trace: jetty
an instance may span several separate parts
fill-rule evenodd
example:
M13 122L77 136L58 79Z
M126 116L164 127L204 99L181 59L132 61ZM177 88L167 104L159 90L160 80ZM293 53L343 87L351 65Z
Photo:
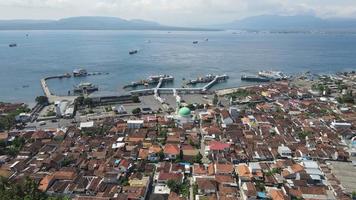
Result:
M49 103L53 103L57 101L61 101L65 100L69 101L73 101L78 97L76 96L60 96L56 95L51 92L47 83L47 80L54 79L70 78L71 76L67 74L63 74L65 75L52 76L46 77L41 79L40 82L45 95L48 99Z
M219 82L226 80L229 77L226 75L218 75L214 77L214 79L204 86L199 88L162 88L161 85L162 87L163 78L160 79L156 87L155 88L145 89L136 90L130 91L131 95L154 95L155 99L162 103L164 103L164 99L160 98L160 94L164 93L165 94L172 94L175 96L181 93L186 94L205 94L209 93L209 89Z

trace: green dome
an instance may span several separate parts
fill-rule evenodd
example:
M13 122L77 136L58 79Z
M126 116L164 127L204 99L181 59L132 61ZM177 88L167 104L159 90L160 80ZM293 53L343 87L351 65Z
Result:
M178 114L183 117L190 116L191 112L189 108L185 107L183 107L179 110Z

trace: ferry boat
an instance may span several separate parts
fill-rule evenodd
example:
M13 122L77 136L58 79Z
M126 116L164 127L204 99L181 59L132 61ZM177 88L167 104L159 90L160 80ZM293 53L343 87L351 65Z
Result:
M83 82L85 83L80 83L79 85L75 86L74 91L74 93L80 94L87 93L91 93L99 90L99 88L91 83L87 82Z
M213 80L216 77L213 75L209 74L204 77L199 77L195 79L191 80L189 80L187 84L189 85L193 85L199 83L207 83Z
M271 81L271 79L262 77L261 76L251 75L242 75L241 78L242 81L258 82L267 82Z
M169 75L151 75L153 76L149 76L148 81L158 82L159 80L159 79L163 78L163 79L168 81L169 80L173 80L174 78L173 76Z
M170 75L153 75L151 76L150 76L146 79L132 82L131 84L127 85L126 85L122 88L128 88L140 86L148 86L150 85L159 83L160 79L162 78L163 83L170 82L174 81L174 77Z
M76 69L74 70L73 71L73 75L74 77L78 77L87 76L88 74L86 70L84 69Z
M16 43L13 43L9 44L9 47L17 47L17 44Z
M267 71L261 70L263 71L259 71L258 74L261 77L267 78L273 80L284 80L288 79L288 76L287 76L280 71Z
M133 51L129 51L129 55L137 54L138 52L138 50L131 50Z

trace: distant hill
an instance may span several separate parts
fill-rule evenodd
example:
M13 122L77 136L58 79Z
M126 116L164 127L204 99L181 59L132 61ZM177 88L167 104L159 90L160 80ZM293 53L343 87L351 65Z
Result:
M119 18L113 17L107 17L87 16L85 17L76 17L66 18L58 20L0 20L0 30L214 30L212 29L179 27L165 26L154 22L137 19L133 20L127 20Z
M238 29L261 30L356 30L356 19L322 19L317 17L311 16L299 16L301 15L293 16L289 16L266 15L257 16L251 17L225 24L212 26L216 28L231 29Z

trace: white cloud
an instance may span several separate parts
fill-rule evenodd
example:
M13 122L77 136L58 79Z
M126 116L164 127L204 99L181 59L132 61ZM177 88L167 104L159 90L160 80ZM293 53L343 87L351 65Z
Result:
M313 14L322 17L356 17L356 0L0 0L0 18L4 19L15 18L59 18L71 16L92 15L117 16L130 19L137 18L147 19L157 21L164 24L179 25L188 25L207 24L222 23L249 16L264 14L280 14L285 15L308 14Z

